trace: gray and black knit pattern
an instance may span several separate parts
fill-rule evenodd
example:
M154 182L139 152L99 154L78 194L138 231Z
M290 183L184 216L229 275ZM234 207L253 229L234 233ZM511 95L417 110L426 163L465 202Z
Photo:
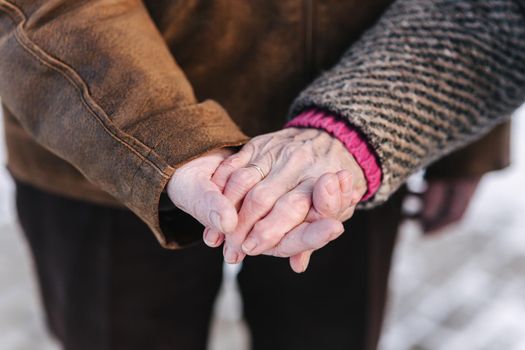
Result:
M381 187L367 205L371 206L386 200L412 173L450 152L475 140L506 119L525 99L525 1L510 0L478 1L426 0L399 0L391 6L376 25L345 53L338 64L315 81L299 96L292 106L292 116L312 107L323 109L345 118L366 137L377 154L383 174Z

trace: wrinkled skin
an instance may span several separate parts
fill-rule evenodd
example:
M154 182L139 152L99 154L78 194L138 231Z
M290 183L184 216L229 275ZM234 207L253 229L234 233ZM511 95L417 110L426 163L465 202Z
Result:
M291 268L298 273L306 270L312 252L338 237L344 231L342 223L353 215L356 205L366 191L366 183L361 169L341 142L321 130L291 128L255 137L237 153L229 155L227 150L215 151L186 164L176 172L168 187L168 193L176 205L195 217L205 226L204 241L208 246L217 247L224 243L225 262L240 263L246 255L266 254L281 257L290 257ZM260 172L249 164L257 164L266 176L262 178Z
M189 162L177 169L167 185L166 190L168 195L174 204L180 209L191 215L206 227L227 232L231 231L236 227L238 219L236 210L234 206L222 193L218 186L210 180L218 165L234 152L227 149L219 149L208 153Z

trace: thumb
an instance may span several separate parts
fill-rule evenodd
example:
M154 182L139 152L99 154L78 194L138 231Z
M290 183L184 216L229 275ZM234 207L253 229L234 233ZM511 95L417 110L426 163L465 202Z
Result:
M221 161L227 157L228 152L224 150L218 150L196 159L184 165L175 172L169 181L166 189L169 197L178 208L184 211L192 216L205 226L223 232L232 230L236 227L238 219L234 205L223 195L218 187L211 180L212 175L219 165Z
M338 218L338 215L342 207L342 195L339 183L339 180L337 175L333 173L325 173L316 181L312 194L312 205L305 220L307 222L311 222L325 218Z
M312 195L312 202L313 206L320 215L325 218L336 218L341 209L341 193L338 176L333 173L326 173L321 176L316 184L315 184Z
M234 230L237 225L238 220L237 213L233 205L222 193L216 185L212 182L210 178L201 178L199 179L194 179L195 183L195 191L191 194L191 198L188 198L188 202L192 203L190 207L193 210L189 213L205 226L223 232L230 232Z

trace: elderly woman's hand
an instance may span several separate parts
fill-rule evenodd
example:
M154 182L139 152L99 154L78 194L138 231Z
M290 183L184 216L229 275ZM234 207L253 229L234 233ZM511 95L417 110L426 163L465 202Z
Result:
M233 231L225 232L226 238L224 249L225 261L229 263L237 263L243 260L245 254L256 255L266 252L278 256L295 256L303 251L307 253L324 245L342 233L342 222L351 216L357 203L366 191L366 183L361 169L341 142L324 131L313 129L288 128L274 133L262 135L253 139L237 153L227 158L217 169L212 179L223 191L224 195L238 208L238 225ZM221 245L221 233L211 229L206 229L204 239L209 246Z

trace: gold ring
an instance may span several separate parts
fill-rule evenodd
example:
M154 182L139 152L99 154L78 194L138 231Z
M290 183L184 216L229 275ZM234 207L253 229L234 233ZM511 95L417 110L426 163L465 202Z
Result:
M259 173L261 176L261 180L265 178L266 176L263 171L258 165L251 163L246 166L247 167L252 167L256 169Z

